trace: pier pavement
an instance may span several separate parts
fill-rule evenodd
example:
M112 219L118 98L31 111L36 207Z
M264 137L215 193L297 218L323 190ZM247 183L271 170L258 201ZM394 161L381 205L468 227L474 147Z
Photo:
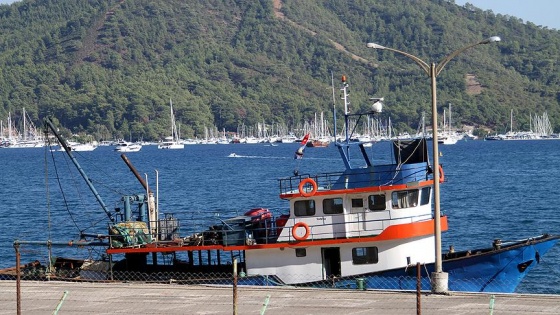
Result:
M123 283L96 283L45 281L43 282L21 281L21 314L29 315L42 314L194 314L279 314L283 315L290 314L350 315L359 314L417 314L418 299L415 292L336 290L284 287L265 288L261 287L238 287L236 309L232 287L169 284ZM524 314L560 314L560 295L492 294L452 292L446 295L423 293L420 298L421 314L494 314ZM17 298L16 281L0 281L0 314L17 314Z

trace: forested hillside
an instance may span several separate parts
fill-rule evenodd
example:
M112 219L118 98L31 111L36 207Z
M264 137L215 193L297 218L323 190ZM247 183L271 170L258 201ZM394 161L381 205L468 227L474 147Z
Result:
M529 116L547 111L556 132L560 131L560 31L547 29L509 16L498 15L469 6L461 7L447 0L357 0L353 1L319 0L25 0L0 7L0 120L5 121L9 113L16 122L24 107L36 124L48 115L73 132L88 132L98 139L118 137L156 141L169 133L169 101L173 104L183 137L203 136L206 128L235 131L241 126L251 127L258 123L281 124L293 128L322 111L332 121L331 72L337 88L340 75L347 75L352 91L352 112L367 107L369 96L385 97L385 112L398 130L415 129L423 111L430 113L430 79L410 60L394 53L366 48L366 43L373 42L413 54L428 62L438 62L454 50L493 35L503 38L499 44L479 46L462 54L449 63L438 77L438 104L442 111L451 102L454 122L501 132L509 128L510 110L514 111L516 129L529 129ZM337 98L337 110L343 110Z

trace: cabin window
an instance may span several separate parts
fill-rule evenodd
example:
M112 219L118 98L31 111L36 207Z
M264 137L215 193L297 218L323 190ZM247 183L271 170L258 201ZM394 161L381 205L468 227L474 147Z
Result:
M368 206L369 210L376 211L385 210L386 208L386 198L384 194L381 194L377 195L370 195L368 198Z
M312 200L299 200L301 201L296 201L294 204L294 215L297 216L311 216L315 215L315 202Z
M341 198L334 198L332 199L324 199L323 202L323 213L326 214L342 214L343 212L343 199Z
M295 249L296 257L305 257L306 255L306 249L304 248L297 248Z
M429 204L430 200L431 192L431 187L423 187L421 191L421 196L420 205L425 205Z
M352 204L352 208L363 208L363 199L359 198L361 199L353 199L351 200Z
M412 207L416 207L418 204L419 190L409 190L405 191L397 191L392 193L392 209L399 209Z
M353 248L352 250L352 254L353 264L374 264L378 263L378 248L376 247L359 247L357 248Z

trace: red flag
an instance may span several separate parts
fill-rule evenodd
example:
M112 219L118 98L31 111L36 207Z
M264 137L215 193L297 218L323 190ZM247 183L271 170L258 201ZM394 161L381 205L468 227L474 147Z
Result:
M305 135L301 142L301 146L296 150L294 157L294 159L302 159L303 157L303 152L309 139L310 134L309 133Z
M302 146L305 146L309 139L310 134L309 133L305 135L302 140L301 143Z

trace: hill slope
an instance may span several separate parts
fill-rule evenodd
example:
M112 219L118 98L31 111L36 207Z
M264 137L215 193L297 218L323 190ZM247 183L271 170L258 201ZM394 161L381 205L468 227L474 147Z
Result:
M492 14L470 6L459 7L451 1L437 0L355 1L317 0L196 0L190 1L164 0L25 0L8 6L0 6L0 94L1 98L0 119L5 119L10 111L17 118L23 106L35 121L50 115L75 132L86 131L102 138L119 137L150 140L159 139L167 134L169 102L172 98L183 137L202 136L207 128L255 131L257 123L277 124L286 128L294 128L321 111L332 118L331 72L336 78L347 74L352 90L352 111L367 107L368 96L382 96L386 98L385 117L389 116L397 130L415 129L422 112L430 112L429 80L413 62L395 54L365 48L368 41L411 53L428 62L437 62L454 50L492 35L502 36L500 45L479 46L462 54L449 63L438 78L438 103L441 108L452 102L455 122L491 128L500 132L509 127L509 113L513 108L517 129L529 129L529 115L548 111L554 126L560 129L559 54L560 32L522 23L516 18Z

